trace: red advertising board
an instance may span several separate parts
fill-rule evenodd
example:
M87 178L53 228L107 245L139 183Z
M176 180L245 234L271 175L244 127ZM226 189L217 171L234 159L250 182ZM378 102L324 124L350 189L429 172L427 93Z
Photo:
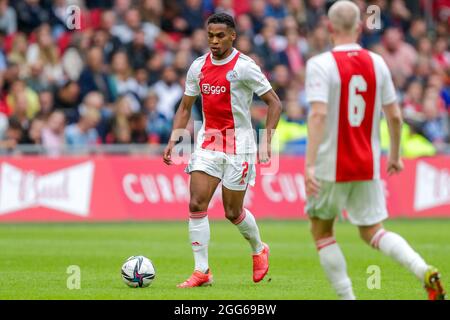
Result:
M98 156L96 157L71 157L52 159L41 157L30 157L0 158L0 222L53 221L115 221L138 220L167 220L188 219L189 176L183 172L184 165L165 166L160 158L150 157ZM389 212L391 217L450 217L450 157L436 157L405 161L405 169L400 175L389 177L383 174ZM255 186L248 189L245 205L259 218L288 219L304 219L305 188L303 170L305 160L301 157L280 157L278 165L278 169L269 174L263 174L264 169L259 167ZM219 187L209 207L209 217L214 218L224 218L221 200L221 191ZM381 167L385 173L385 162Z

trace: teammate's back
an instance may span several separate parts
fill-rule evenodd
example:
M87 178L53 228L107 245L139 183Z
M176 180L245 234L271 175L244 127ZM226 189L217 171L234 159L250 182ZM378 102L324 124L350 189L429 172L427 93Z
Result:
M380 142L379 133L380 119L382 106L392 104L396 99L395 90L388 67L380 56L362 48L356 44L337 45L332 51L316 56L307 62L307 80L306 84L308 101L320 101L326 103L328 107L328 113L325 134L318 152L316 167L316 175L323 180L340 182L379 179Z
M333 234L335 218L345 209L350 222L358 227L361 238L368 244L393 259L413 273L423 284L431 300L445 299L445 294L438 270L424 261L399 234L384 229L383 222L388 216L380 174L379 163L380 153L379 132L381 111L384 111L390 134L390 147L387 168L388 174L400 173L404 167L400 155L400 137L402 122L401 110L396 102L395 91L389 70L381 57L361 48L356 42L361 31L360 9L353 2L341 0L332 5L328 13L330 33L335 46L333 50L308 60L306 75L306 90L307 98L311 105L308 117L308 143L306 155L305 181L307 197L306 211L311 221L311 231L319 254L320 262L337 294L343 299L355 299L351 281L347 273L345 258Z

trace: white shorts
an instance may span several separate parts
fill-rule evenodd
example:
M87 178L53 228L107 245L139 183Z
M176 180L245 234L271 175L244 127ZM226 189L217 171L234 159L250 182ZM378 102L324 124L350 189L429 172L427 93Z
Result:
M353 224L359 226L371 226L385 220L388 216L385 199L383 186L381 180L360 181L341 183L332 182L320 180L321 189L317 197L308 197L307 203L305 207L305 211L309 216L325 220L330 220L341 214L344 209L347 211L349 221Z
M201 171L218 178L222 180L223 186L230 190L241 191L246 190L248 184L254 187L256 175L256 168L255 164L256 158L256 154L227 154L223 152L201 149L196 149L191 158L185 170L185 172L189 174L195 171Z

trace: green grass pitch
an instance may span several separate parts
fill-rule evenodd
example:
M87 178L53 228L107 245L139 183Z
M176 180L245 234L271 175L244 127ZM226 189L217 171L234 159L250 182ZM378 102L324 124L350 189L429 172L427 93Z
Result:
M215 281L212 287L188 289L177 289L176 284L185 280L193 270L193 260L188 238L187 222L164 222L89 224L0 224L0 299L222 299L337 299L328 283L320 266L317 254L309 233L309 226L307 221L266 221L258 221L262 236L271 248L269 281L264 280L257 285L252 282L250 247L232 224L225 221L211 221L210 265ZM356 228L346 222L337 222L336 237L347 259L348 270L353 282L355 293L359 299L426 299L426 294L419 281L407 271L388 258L364 244L359 238ZM426 260L440 269L446 289L450 289L450 220L392 220L385 223L386 228L402 234ZM150 288L129 288L121 281L120 268L127 257L139 254L145 255L152 260L156 268L156 277ZM81 269L81 289L72 291L67 288L67 267L75 264ZM369 290L367 286L367 268L371 265L379 265L381 273L381 288Z

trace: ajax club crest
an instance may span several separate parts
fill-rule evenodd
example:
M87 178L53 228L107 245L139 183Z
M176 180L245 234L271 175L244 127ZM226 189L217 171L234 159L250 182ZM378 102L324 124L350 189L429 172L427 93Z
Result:
M238 75L236 71L235 70L232 70L228 71L226 75L226 79L230 82L237 81L238 79Z

